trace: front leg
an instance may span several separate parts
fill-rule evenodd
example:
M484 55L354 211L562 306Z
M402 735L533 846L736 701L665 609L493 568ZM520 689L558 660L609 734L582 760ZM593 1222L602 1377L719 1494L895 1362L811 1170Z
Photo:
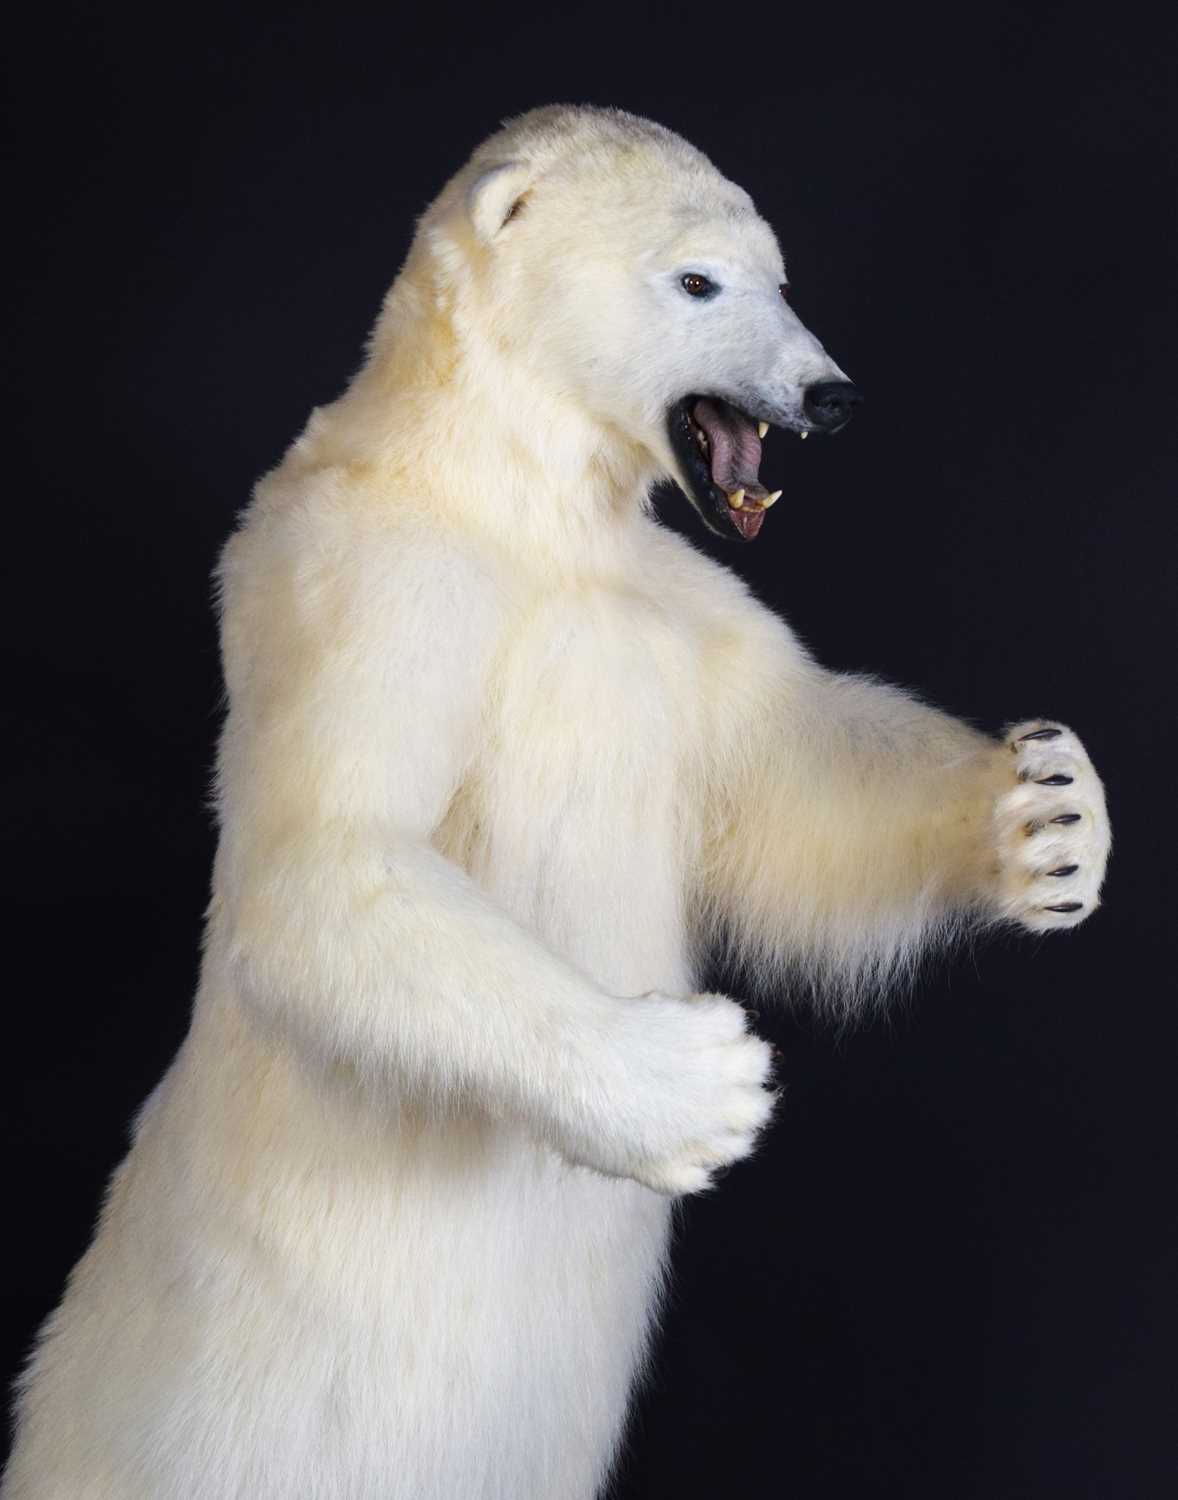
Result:
M764 982L799 976L846 1010L910 966L922 949L967 930L1009 919L1037 932L1076 925L1095 909L1110 841L1101 785L1075 734L1047 721L1030 721L998 741L886 684L824 672L794 649L778 650L776 672L751 713L729 721L738 730L720 739L710 804L713 814L700 871L701 916Z
M1102 785L1078 737L1066 727L1045 721L1029 721L1009 729L1004 742L1010 755L1009 786L995 801L994 831L998 866L995 896L1001 914L1031 930L1044 932L1078 925L1097 907L1111 841Z

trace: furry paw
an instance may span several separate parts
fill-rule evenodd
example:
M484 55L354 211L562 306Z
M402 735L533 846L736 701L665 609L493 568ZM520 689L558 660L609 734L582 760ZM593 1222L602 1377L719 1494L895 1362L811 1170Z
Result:
M682 999L655 992L623 1003L620 1028L611 1039L618 1068L607 1096L590 1101L590 1119L559 1147L569 1159L611 1175L629 1177L665 1195L699 1192L711 1185L713 1174L749 1154L771 1113L776 1095L765 1087L771 1071L772 1048L747 1030L747 1013L730 999L713 993Z
M1028 721L1008 729L1005 741L1011 764L1011 788L999 797L994 811L999 858L999 902L1002 913L1032 931L1045 932L1078 925L1097 907L1111 840L1102 785L1079 739L1066 727L1045 721Z

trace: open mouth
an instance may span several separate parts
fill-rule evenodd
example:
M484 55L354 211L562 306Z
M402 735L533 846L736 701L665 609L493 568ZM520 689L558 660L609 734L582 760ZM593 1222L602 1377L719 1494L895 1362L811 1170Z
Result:
M708 527L722 536L731 536L734 529L746 542L754 539L761 529L767 509L780 497L782 490L769 491L759 478L762 444L768 426L719 396L692 396L673 404L668 415L669 436L692 499Z

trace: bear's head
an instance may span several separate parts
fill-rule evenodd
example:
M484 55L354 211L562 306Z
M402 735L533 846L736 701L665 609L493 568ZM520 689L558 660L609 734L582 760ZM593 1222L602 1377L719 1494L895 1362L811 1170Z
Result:
M673 478L718 535L754 538L776 496L760 480L761 441L767 423L801 435L838 430L849 418L859 394L790 307L784 262L777 240L746 192L722 176L705 156L667 128L621 111L555 105L525 114L484 143L428 212L421 227L433 255L448 261L483 337L600 426L643 451L657 474Z

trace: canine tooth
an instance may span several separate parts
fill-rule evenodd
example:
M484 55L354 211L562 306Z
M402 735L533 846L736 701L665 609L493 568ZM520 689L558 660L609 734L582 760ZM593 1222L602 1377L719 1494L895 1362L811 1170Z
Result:
M808 430L806 431L802 431L799 435L802 440L805 440L809 434Z
M738 509L742 507L745 495L745 489L739 489L728 494L728 502L731 508Z
M757 429L759 438L763 440L766 435L770 425L765 421L759 421Z
M780 490L771 493L763 500L763 508L767 508L774 504L779 499L784 491Z

